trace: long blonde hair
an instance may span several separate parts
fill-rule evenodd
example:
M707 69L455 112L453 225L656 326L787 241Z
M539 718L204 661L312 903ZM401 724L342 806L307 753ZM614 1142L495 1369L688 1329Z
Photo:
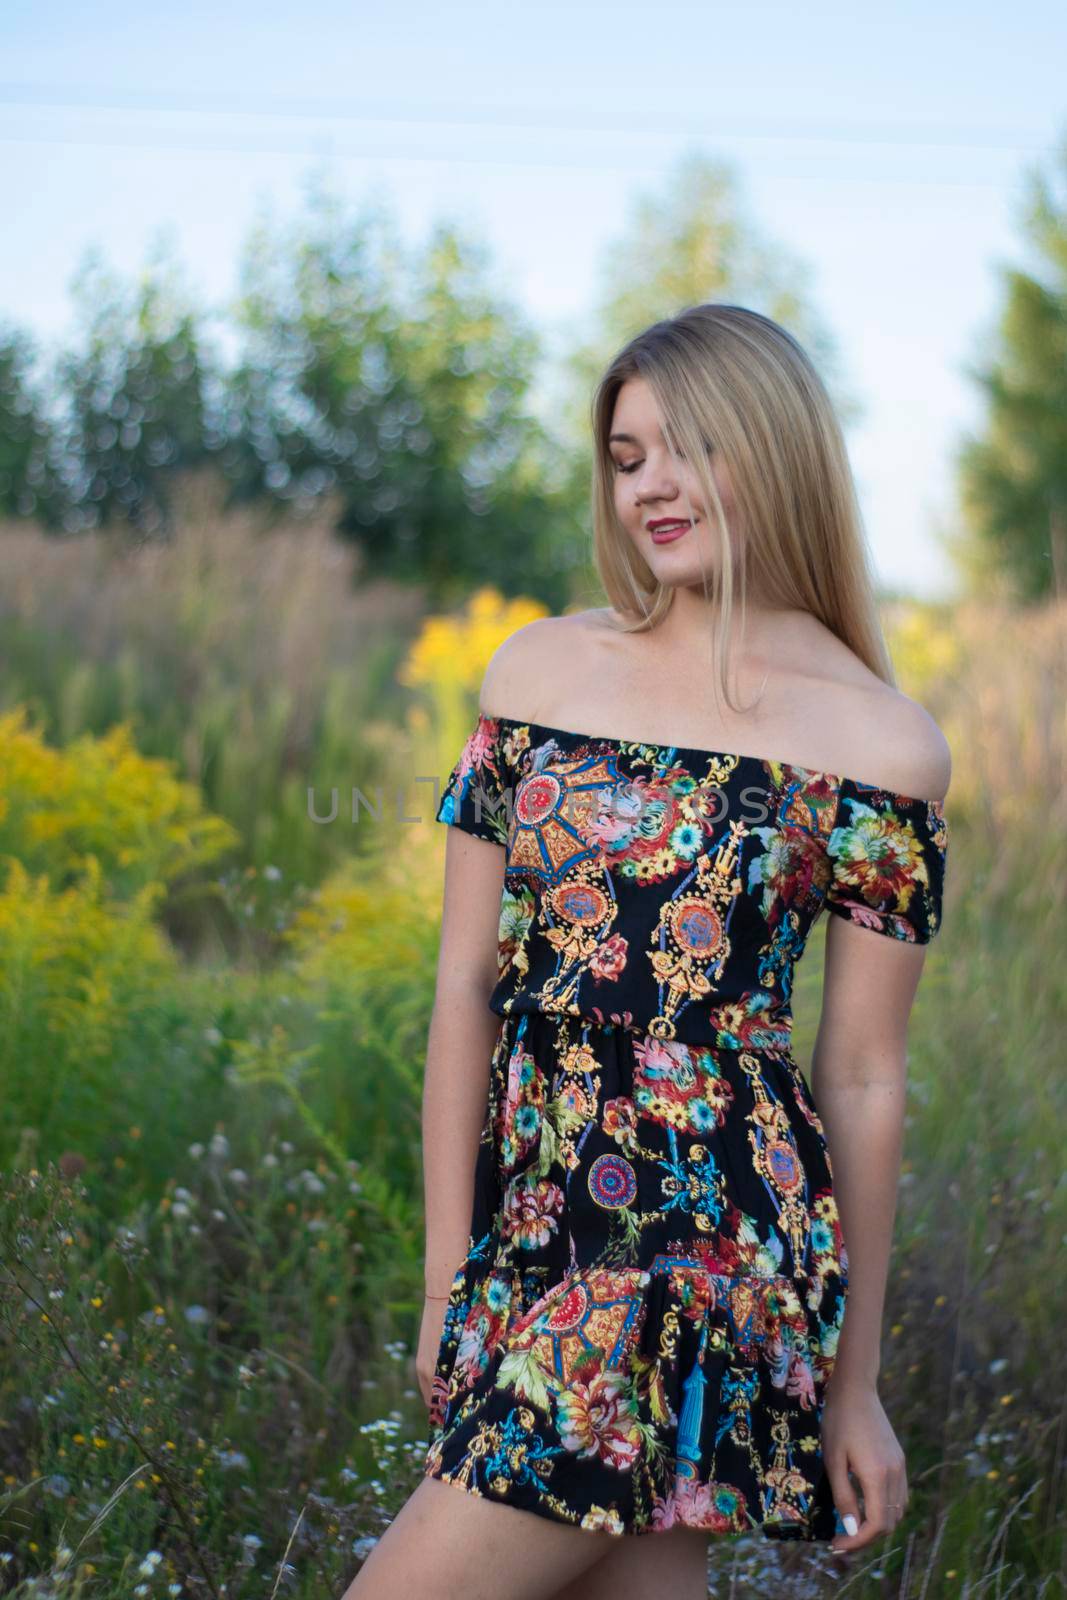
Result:
M614 357L596 388L592 404L594 470L592 504L594 562L607 596L624 621L621 632L650 631L664 619L673 601L673 587L660 584L620 523L615 509L614 468L608 442L617 393L627 379L643 378L654 395L669 451L684 453L700 484L703 503L718 524L722 560L709 596L707 571L702 578L717 620L712 661L718 686L731 709L742 710L729 695L727 647L735 603L743 616L747 581L753 581L768 603L808 611L843 640L877 676L895 687L894 671L880 623L861 514L841 428L824 384L799 342L773 319L738 305L709 303L691 307L640 332ZM707 458L709 446L727 468L738 513L749 532L737 561Z

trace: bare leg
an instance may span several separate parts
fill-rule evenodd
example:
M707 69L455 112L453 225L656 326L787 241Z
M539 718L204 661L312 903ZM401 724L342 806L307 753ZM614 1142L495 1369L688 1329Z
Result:
M551 1596L551 1600L645 1600L654 1595L670 1596L672 1600L708 1600L708 1546L711 1535L706 1531L687 1528L676 1528L665 1532L615 1538L611 1548L588 1575L568 1583Z
M577 1528L470 1492L457 1485L426 1476L408 1498L371 1553L341 1600L452 1600L459 1594L466 1600L547 1600L606 1556L621 1537Z

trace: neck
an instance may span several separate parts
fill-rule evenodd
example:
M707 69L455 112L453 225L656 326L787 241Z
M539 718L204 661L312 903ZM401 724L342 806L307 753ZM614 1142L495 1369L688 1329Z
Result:
M708 653L718 626L715 604L705 597L702 587L682 587L676 589L670 610L655 632L657 643L666 651L691 660L697 655ZM729 636L731 652L761 654L796 614L795 610L750 594L746 600L743 620L740 606L736 606L730 623Z

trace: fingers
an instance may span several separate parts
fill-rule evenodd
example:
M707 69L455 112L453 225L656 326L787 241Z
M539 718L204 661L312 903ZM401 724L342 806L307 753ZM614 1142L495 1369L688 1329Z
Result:
M909 1497L905 1462L903 1458L891 1470L888 1482L887 1508L890 1520L890 1529L894 1528L902 1519L906 1511Z
M859 1530L861 1517L859 1503L844 1461L836 1462L828 1458L826 1464L837 1514L844 1529L844 1534L837 1534L830 1547L834 1553L843 1553L859 1546Z
M889 1464L857 1471L863 1503L862 1517L857 1495L847 1471L835 1470L831 1463L827 1464L835 1504L843 1531L835 1535L831 1545L832 1552L844 1554L863 1548L882 1535L893 1530L903 1517L909 1497L903 1456Z

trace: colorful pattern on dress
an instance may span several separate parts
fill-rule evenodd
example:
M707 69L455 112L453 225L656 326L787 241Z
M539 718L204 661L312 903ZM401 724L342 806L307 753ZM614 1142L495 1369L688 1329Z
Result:
M947 844L943 805L774 760L621 741L481 715L447 783L437 818L505 848L496 985L489 1004L500 1017L478 1156L469 1249L453 1279L434 1382L425 1472L480 1495L583 1528L625 1535L689 1526L724 1535L758 1528L769 1538L830 1539L836 1530L833 1500L821 1457L820 1420L846 1304L848 1269L825 1133L805 1077L790 1051L792 975L821 909L898 940L927 943L939 930Z

